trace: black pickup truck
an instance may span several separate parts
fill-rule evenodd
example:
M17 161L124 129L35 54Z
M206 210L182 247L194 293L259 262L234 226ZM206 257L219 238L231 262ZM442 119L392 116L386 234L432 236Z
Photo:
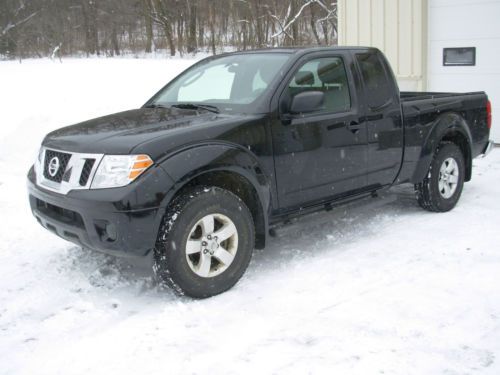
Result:
M485 92L459 94L400 92L390 66L382 53L374 48L340 48L270 49L225 54L201 60L171 81L141 108L102 117L54 131L44 138L38 158L28 174L28 186L31 209L39 223L59 236L87 248L123 256L143 256L153 254L154 270L159 282L189 296L201 298L221 293L234 285L247 268L254 248L264 248L271 227L294 216L323 209L372 194L396 184L412 183L419 203L425 210L447 212L456 205L465 182L471 179L472 159L490 150L491 107Z

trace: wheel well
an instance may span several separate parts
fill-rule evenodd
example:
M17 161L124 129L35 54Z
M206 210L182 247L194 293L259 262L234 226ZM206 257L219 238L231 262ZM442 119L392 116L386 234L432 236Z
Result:
M471 177L472 169L472 162L471 151L468 139L461 133L457 131L451 131L446 133L441 140L441 142L451 142L457 145L461 150L464 157L465 165L466 170L465 181L470 181Z
M236 173L227 171L214 171L205 173L194 178L187 183L177 194L186 189L201 185L212 186L216 186L229 191L236 195L245 203L253 217L255 228L255 248L260 249L265 248L266 228L263 209L257 192L253 185L244 177Z

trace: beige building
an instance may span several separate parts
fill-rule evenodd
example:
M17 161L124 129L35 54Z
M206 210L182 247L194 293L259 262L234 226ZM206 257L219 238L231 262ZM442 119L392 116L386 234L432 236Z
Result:
M492 137L500 142L500 63L500 0L339 0L339 45L374 46L384 51L392 65L402 91L486 91L492 103L493 111Z

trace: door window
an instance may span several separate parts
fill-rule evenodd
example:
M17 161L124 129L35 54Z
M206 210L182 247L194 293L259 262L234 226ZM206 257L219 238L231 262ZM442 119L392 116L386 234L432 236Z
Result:
M302 92L309 91L321 91L325 93L324 107L318 112L344 112L349 110L351 106L351 102L346 71L342 59L338 57L331 57L327 58L319 58L308 61L298 69L294 76L289 83L285 95L290 104L294 96Z

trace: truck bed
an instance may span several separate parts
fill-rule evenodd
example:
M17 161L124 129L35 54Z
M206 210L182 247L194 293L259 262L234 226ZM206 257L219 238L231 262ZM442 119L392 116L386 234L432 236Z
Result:
M460 117L466 123L470 133L472 158L481 154L488 142L489 130L486 124L486 109L487 97L484 92L452 93L434 92L400 92L400 98L405 126L405 153L399 181L413 181L415 177L416 166L423 156L422 146L428 144L432 129L441 116L448 114L453 114ZM422 174L417 171L417 175Z
M400 96L401 102L408 102L416 100L433 99L449 98L465 96L472 96L480 94L484 94L484 92L477 92L457 93L435 92L419 92L401 91Z

